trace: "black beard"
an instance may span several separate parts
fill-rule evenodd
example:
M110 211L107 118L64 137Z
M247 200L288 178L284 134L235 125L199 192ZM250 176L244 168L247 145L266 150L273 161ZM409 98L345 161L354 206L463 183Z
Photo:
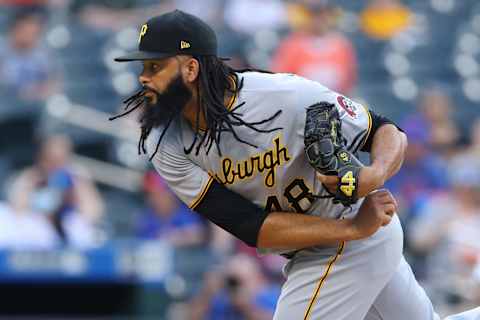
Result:
M148 98L145 98L145 105L142 110L139 120L142 127L149 128L155 128L166 125L176 116L180 115L186 105L190 100L192 96L192 92L188 88L183 81L179 73L168 85L164 93L157 92L149 88L145 88L148 90L155 93L156 97L156 103L152 104Z

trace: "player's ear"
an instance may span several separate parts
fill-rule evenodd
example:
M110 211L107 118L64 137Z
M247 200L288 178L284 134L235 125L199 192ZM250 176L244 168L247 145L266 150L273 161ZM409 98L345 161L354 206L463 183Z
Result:
M200 69L199 61L192 57L190 57L184 62L182 70L184 79L187 83L193 83L198 77Z

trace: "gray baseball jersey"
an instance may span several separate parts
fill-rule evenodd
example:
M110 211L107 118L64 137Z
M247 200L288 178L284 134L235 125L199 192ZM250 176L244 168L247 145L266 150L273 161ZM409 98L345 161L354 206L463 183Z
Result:
M327 101L337 105L342 121L342 133L346 139L349 150L355 152L364 144L371 127L371 118L367 109L343 96L338 94L315 82L290 74L271 74L254 72L238 73L244 81L243 89L229 108L234 108L240 103L246 103L237 110L246 122L258 122L280 110L281 115L259 127L263 129L283 128L270 133L259 133L245 126L235 128L238 135L243 139L257 146L256 148L239 142L228 132L222 134L220 146L223 156L219 156L215 146L207 155L204 147L198 155L184 153L184 147L191 144L194 134L190 125L184 120L177 121L167 132L159 152L153 161L155 167L179 198L192 208L198 204L214 178L218 181L266 210L299 212L333 218L337 218L347 211L341 204L334 205L330 199L315 200L312 195L326 195L327 193L315 177L315 172L305 158L303 139L306 107L322 101ZM149 145L155 144L158 137L158 132L149 138ZM355 212L360 204L357 204L347 212Z
M303 139L306 107L324 101L336 104L341 117L342 133L346 139L348 149L354 153L360 149L368 137L372 124L371 115L365 107L314 82L291 74L271 74L254 72L238 73L244 84L238 96L233 98L228 107L233 108L244 102L235 112L241 113L245 121L253 123L261 121L281 109L281 114L273 120L262 125L262 129L283 128L270 133L260 133L244 126L235 128L237 135L258 147L253 147L239 142L228 132L222 133L220 147L223 153L220 157L214 146L207 155L203 147L198 154L185 154L184 149L192 144L194 133L189 123L180 119L169 128L153 161L155 168L181 200L194 209L203 198L212 182L216 180L266 210L291 211L331 218L351 217L356 214L362 201L348 209L332 203L331 199L314 199L312 195L325 195L326 191L316 179L314 170L305 159ZM273 319L372 320L389 320L412 319L432 320L438 319L427 296L416 280L402 253L402 230L398 219L395 215L392 222L369 238L340 244L337 248L308 248L297 253L287 264L284 271L286 277ZM160 130L154 130L146 143L150 154L157 143Z

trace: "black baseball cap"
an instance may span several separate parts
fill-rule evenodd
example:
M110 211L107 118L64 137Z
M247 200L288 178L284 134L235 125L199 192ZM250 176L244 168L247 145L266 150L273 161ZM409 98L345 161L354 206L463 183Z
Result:
M217 55L217 39L215 33L211 27L197 17L179 10L175 10L149 19L140 29L138 51L132 52L126 55L113 59L118 62L159 59L180 54L197 55Z

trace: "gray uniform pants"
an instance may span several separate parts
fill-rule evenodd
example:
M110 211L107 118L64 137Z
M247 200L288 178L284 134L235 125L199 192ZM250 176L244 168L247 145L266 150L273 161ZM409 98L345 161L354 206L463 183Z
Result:
M284 273L286 277L274 316L274 320L293 320L297 319L326 320L435 320L440 319L433 310L431 302L416 280L410 267L403 257L403 232L398 217L395 216L389 225L382 228L369 238L340 244L337 248L331 248L301 251L285 266Z

